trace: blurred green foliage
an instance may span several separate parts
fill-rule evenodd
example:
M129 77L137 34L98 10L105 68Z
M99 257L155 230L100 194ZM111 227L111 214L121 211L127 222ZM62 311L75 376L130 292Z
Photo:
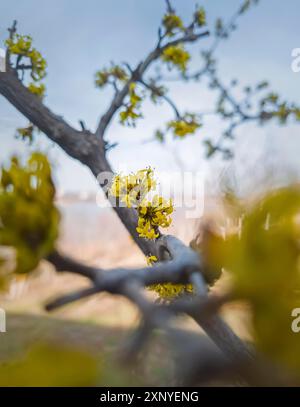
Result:
M300 306L299 290L300 282L300 188L296 186L290 186L267 193L251 205L244 204L243 211L241 203L236 200L236 214L243 217L242 230L238 233L233 233L226 239L212 233L205 235L206 239L204 247L206 260L212 268L224 268L232 274L232 290L234 298L245 300L250 303L252 311L253 331L254 339L258 349L274 361L282 364L300 375L300 359L299 336L291 330L292 321L291 314L293 309ZM230 200L231 208L234 212L234 200Z
M2 168L0 179L0 246L5 247L14 248L16 253L16 264L14 272L19 273L28 273L36 267L41 259L45 257L53 250L56 239L58 235L58 230L60 215L54 203L55 189L51 175L51 168L47 157L40 153L35 152L29 158L26 164L22 165L17 157L13 157L8 168ZM8 276L2 274L2 279Z
M0 364L0 386L58 386L94 386L99 383L100 373L96 359L92 357L89 353L70 347L59 346L50 344L41 344L33 347L22 357L16 360L12 360L4 364Z

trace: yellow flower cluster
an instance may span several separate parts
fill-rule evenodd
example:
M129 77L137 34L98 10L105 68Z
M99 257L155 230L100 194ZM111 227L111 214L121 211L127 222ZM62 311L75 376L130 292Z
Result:
M173 300L179 296L187 293L188 294L192 294L193 292L193 288L192 284L186 284L188 285L180 284L165 283L163 284L156 284L149 287L150 291L155 291L159 296L162 299L170 301Z
M156 188L156 182L154 178L154 174L151 168L140 170L135 174L125 175L116 175L113 180L110 190L110 195L116 197L128 207L138 207L144 199L148 192Z
M199 127L201 127L201 124L199 123L194 115L188 114L190 115L185 115L182 119L170 121L168 124L168 128L172 130L174 135L180 138L184 138L186 135L190 134L194 134Z
M42 99L45 95L46 88L44 84L40 82L46 75L46 69L47 65L46 61L38 50L32 46L32 38L28 35L20 35L16 33L10 38L5 41L9 54L16 57L16 69L22 69L20 67L23 57L26 61L25 65L30 67L30 75L33 81L27 87L31 93ZM23 139L27 139L32 143L34 127L31 122L27 127L17 129L17 135Z
M156 186L156 182L154 178L153 170L149 168L138 171L136 174L131 174L126 176L120 175L116 175L113 180L109 193L111 196L116 197L119 201L123 203L128 207L136 207L138 214L138 224L136 229L140 237L151 239L155 239L159 236L158 227L166 228L171 224L171 218L170 216L173 211L173 205L171 200L165 200L163 197L156 195L150 200L147 199L147 194L151 191L155 190Z
M142 99L142 96L138 95L136 91L136 83L131 83L129 86L129 102L125 107L125 109L120 112L120 120L122 124L125 124L134 126L135 124L135 120L143 116L141 114L138 110L140 107Z
M163 52L161 57L163 61L169 64L176 66L180 71L184 73L186 71L187 67L187 63L189 62L190 58L190 54L185 50L183 46L179 44L179 45L170 46L166 48Z
M151 266L158 260L156 256L150 254L149 256L146 256L146 261L148 266Z
M117 80L121 82L125 82L128 80L128 76L126 72L123 68L118 65L113 65L108 69L104 69L96 72L95 77L95 85L100 88L101 88L108 84L110 79L112 79Z
M163 19L163 26L165 27L166 33L169 36L174 36L177 30L183 30L184 28L183 22L182 21L180 17L173 13L168 13L170 14L166 14Z
M206 13L203 7L197 9L194 15L194 19L196 23L199 27L206 25Z
M159 235L158 228L160 227L165 228L170 226L172 220L170 216L173 211L173 205L171 200L165 200L162 196L155 195L151 201L144 200L138 208L139 219L138 222L138 226L136 229L140 237L151 239L156 239Z
M188 285L180 284L164 283L162 284L154 284L148 287L149 290L154 291L156 292L161 299L165 300L170 301L181 295L185 294L186 293L192 294L193 292L193 288L192 284L186 284ZM158 260L156 256L152 255L150 255L146 257L147 265L152 266Z
M14 34L13 37L6 40L6 45L10 54L11 55L15 55L19 57L29 58L31 66L31 76L34 81L42 80L46 75L46 69L47 65L46 61L42 56L40 52L35 49L32 45L32 39L29 35L24 35Z
M28 86L28 90L32 93L41 98L43 98L44 97L46 88L44 84L41 83L41 84L30 83Z

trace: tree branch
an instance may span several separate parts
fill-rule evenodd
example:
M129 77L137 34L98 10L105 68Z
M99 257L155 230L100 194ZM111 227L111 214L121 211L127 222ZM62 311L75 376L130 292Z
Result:
M98 139L102 139L104 135L105 131L117 110L122 106L125 99L128 94L131 83L141 81L145 72L151 64L161 56L165 49L169 48L168 47L177 45L181 43L191 43L201 38L203 38L209 35L209 31L205 31L200 33L189 32L182 36L174 40L173 40L162 46L158 45L154 50L150 52L143 62L140 63L132 73L130 78L121 90L116 93L109 108L105 114L101 118L98 127L96 131L96 135Z
M105 271L83 265L81 270L80 264L57 254L48 258L60 272L64 268L68 271L90 278L93 283L92 287L60 298L48 304L46 308L50 310L97 293L104 291L114 294L120 294L132 300L141 310L143 314L149 314L149 309L153 316L152 321L158 321L160 317L154 318L154 312L159 312L159 308L144 299L130 288L130 283L136 286L147 287L155 284L172 283L176 284L180 283L185 284L190 283L192 276L199 275L196 297L192 297L188 302L174 302L169 308L162 307L165 319L173 313L184 312L189 314L206 332L223 352L230 361L253 359L253 353L234 333L231 329L220 317L210 315L224 303L224 299L214 302L207 294L207 287L201 273L202 267L202 261L198 254L172 236L163 236L157 240L158 250L161 261L150 268L128 269L117 268Z
M70 156L77 159L86 165L99 167L99 160L95 157L103 154L103 144L90 133L78 131L72 127L61 117L50 111L42 102L40 98L30 92L22 83L18 78L15 71L11 68L6 72L0 73L0 93L21 113L52 140L65 150Z
M42 103L41 99L29 92L29 91L18 78L14 70L10 68L6 73L0 73L0 93L21 113L32 123L65 151L69 156L78 160L89 168L96 178L103 172L112 174L112 169L106 158L103 140L96 138L94 134L88 131L79 131L70 126L63 118L55 114ZM120 219L142 251L146 254L150 253L155 254L156 251L154 242L139 238L136 228L138 221L137 215L134 209L123 207L113 206Z
M162 99L169 104L172 109L174 112L177 119L180 119L181 116L177 107L170 97L164 94L160 95L157 90L155 86L148 83L141 79L138 81L154 94Z

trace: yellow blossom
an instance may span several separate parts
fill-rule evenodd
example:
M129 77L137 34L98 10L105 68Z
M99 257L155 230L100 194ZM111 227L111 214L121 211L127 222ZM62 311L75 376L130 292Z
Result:
M162 54L162 59L163 61L175 66L181 71L184 73L185 72L187 68L187 64L190 59L190 54L185 50L183 46L179 44L179 45L170 46L165 49Z
M100 88L101 88L108 84L110 78L121 82L125 82L128 80L128 76L126 72L123 68L118 65L112 65L111 68L97 71L95 75L95 85Z
M140 217L138 221L138 225L136 229L136 230L139 234L139 237L144 238L151 240L153 240L159 237L159 233L158 232L153 226L150 221L151 220L147 220L144 218Z
M194 15L195 21L198 26L201 27L205 25L206 25L206 13L203 7L197 9Z
M43 98L46 89L44 84L40 84L30 83L28 86L28 90L32 93L41 98Z
M166 30L166 32L168 36L172 36L175 34L174 31L179 30L183 30L184 28L183 22L182 22L181 18L173 13L168 13L170 14L166 14L163 19L163 24Z
M134 126L135 124L136 119L137 119L143 116L142 115L139 111L140 106L142 101L142 96L138 95L136 91L136 83L131 83L129 86L129 101L125 106L124 111L123 109L120 113L120 120L122 124L125 124Z
M156 195L150 200L147 199L147 194L156 188L156 182L154 178L154 174L152 168L147 168L128 175L123 175L119 174L114 177L109 191L109 195L117 198L119 202L123 203L128 207L134 207L137 209L138 217L138 224L136 228L140 238L155 239L159 237L159 227L166 228L171 224L171 214L173 211L173 205L171 200L165 200L163 197Z
M152 264L153 266L153 263L157 262L158 259L157 258L155 255L151 255L151 254L147 256L146 257L147 265L151 266Z
M28 58L31 66L31 76L34 81L40 80L46 76L46 69L47 65L46 61L38 50L35 49L32 45L32 39L29 35L24 35L14 34L12 38L7 39L5 43L11 56L14 55L23 58Z
M201 127L201 125L196 119L194 115L187 115L181 119L177 120L170 121L168 124L168 128L172 130L175 136L182 138L189 134L194 134L199 127Z
M105 86L108 82L110 74L108 71L104 70L100 71L97 71L95 75L95 85L100 88Z
M154 178L154 174L152 168L148 168L140 170L135 174L131 174L126 176L120 175L116 175L113 180L109 193L110 195L120 199L121 202L125 203L127 207L138 206L145 197L148 192L156 187L156 182Z
M125 70L121 67L117 65L113 65L110 70L110 74L115 78L119 80L124 82L128 80L128 76Z
M139 221L138 224L137 231L140 237L151 239L156 239L159 235L158 228L160 227L165 228L170 226L172 220L170 216L173 211L173 205L171 200L165 200L162 196L155 195L152 200L153 201L144 200L138 208Z
M149 290L154 291L158 294L160 298L169 301L173 300L177 297L184 294L192 294L193 292L193 287L190 283L186 285L182 284L164 283L162 284L156 284L149 286Z
M190 284L183 285L185 284L162 283L164 284L154 284L148 287L149 290L152 291L156 292L159 296L160 298L165 300L170 301L181 295L186 293L189 294L193 293L193 286ZM150 254L149 256L146 256L147 262L148 265L151 266L156 262L158 261L157 257L153 255Z

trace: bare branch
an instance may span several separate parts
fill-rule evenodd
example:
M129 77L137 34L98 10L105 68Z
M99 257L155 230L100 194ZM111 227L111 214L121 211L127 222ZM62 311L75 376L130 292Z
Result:
M112 119L114 115L117 111L123 104L125 99L128 94L131 83L141 81L145 72L154 61L157 60L168 47L177 45L181 43L191 43L201 38L203 38L209 35L209 31L205 31L200 33L189 32L178 38L173 40L162 46L161 47L159 43L156 48L148 54L144 61L140 63L132 73L131 77L120 91L118 91L113 99L109 108L105 114L101 117L96 133L97 138L102 139L104 135L106 129Z
M145 80L140 79L139 82L142 84L148 89L155 95L156 95L168 103L173 110L177 119L179 119L181 116L177 107L170 97L164 94L160 95L157 90L155 86L151 84L144 81Z
M189 42L193 42L200 38L208 35L208 32L196 33L190 32L177 39L170 42L163 46L158 45L148 56L143 62L138 65L131 75L131 77L122 90L116 90L116 94L109 109L101 118L96 134L90 132L85 130L79 131L70 126L63 118L55 114L43 104L40 98L30 92L17 77L16 72L12 67L8 66L6 73L0 73L0 93L21 113L35 126L61 147L69 155L89 167L96 178L102 172L113 172L106 158L105 153L106 144L103 138L104 133L107 127L115 113L122 105L127 94L131 83L141 79L144 73L152 62L156 60L167 47L180 43ZM123 223L137 244L145 254L155 254L156 248L153 242L141 239L136 231L137 219L137 215L134 209L119 207L113 207ZM14 23L11 32L16 29L16 23Z
M17 29L17 20L14 20L12 25L9 29L8 27L9 36L10 40L12 40ZM8 47L6 50L6 71L9 70L10 66L10 55Z
M172 13L174 13L174 9L172 8L170 0L166 0L167 12L171 14Z
M0 93L21 113L32 123L63 149L69 156L78 160L89 168L96 178L101 173L112 173L112 170L105 156L105 151L103 139L97 139L94 134L87 131L79 131L70 126L63 118L55 114L42 103L41 99L29 92L16 75L14 70L9 68L7 72L0 74ZM129 208L114 206L114 209L117 213L120 219L144 254L155 253L155 243L139 238L136 228L138 222L136 210Z
M66 256L63 256L57 252L54 252L46 258L46 259L54 265L57 272L62 272L67 270L85 277L89 279L93 282L96 282L99 277L102 271L100 269L89 266L79 262Z
M86 289L80 290L76 292L74 292L68 295L66 295L46 304L45 309L45 310L49 312L66 305L85 298L90 297L90 296L99 292L99 288L97 286L93 286Z
M32 123L48 136L52 140L59 145L72 157L77 159L83 163L91 166L97 166L98 173L100 169L99 160L96 156L95 152L100 155L103 148L102 143L91 134L83 133L72 128L63 118L56 115L49 110L36 95L33 95L22 83L17 77L14 70L10 69L6 72L0 73L0 93L21 113Z
M161 326L162 316L158 313L163 312L164 322L174 313L185 312L192 316L214 341L230 361L253 359L253 352L238 338L227 324L219 316L211 316L211 313L218 309L224 299L216 301L212 307L213 302L207 295L207 288L201 274L202 264L200 256L173 236L162 236L157 242L159 257L162 261L153 265L150 270L149 267L134 269L113 269L105 271L91 267L83 266L81 271L80 264L69 259L62 258L57 254L49 258L60 271L64 268L68 271L91 277L94 287L62 297L48 304L47 308L52 310L60 306L102 291L106 291L110 293L123 295L135 303L144 315L144 319L153 326ZM191 298L190 305L186 302L176 302L166 309L164 306L160 308L148 302L138 291L138 287L143 287L170 282L175 284L180 283L186 284L192 280L198 286L198 296ZM143 332L142 337L148 336ZM201 277L197 279L197 274ZM203 309L207 311L202 313Z

